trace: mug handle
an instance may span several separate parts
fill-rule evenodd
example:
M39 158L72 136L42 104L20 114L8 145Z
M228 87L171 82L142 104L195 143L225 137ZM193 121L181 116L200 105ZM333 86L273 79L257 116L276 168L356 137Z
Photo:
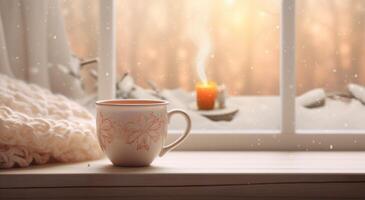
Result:
M191 120L189 116L185 111L177 109L176 109L168 112L168 120L170 120L171 116L174 114L180 114L185 118L186 122L186 127L185 131L177 140L172 143L168 145L164 146L163 147L159 155L161 157L167 153L169 151L173 149L178 146L178 145L184 141L190 132L191 128Z

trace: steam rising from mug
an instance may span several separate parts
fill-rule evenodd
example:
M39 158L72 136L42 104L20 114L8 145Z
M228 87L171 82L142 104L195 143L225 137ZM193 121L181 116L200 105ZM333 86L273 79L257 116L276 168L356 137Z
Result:
M191 8L186 9L188 12L188 18L189 34L195 45L197 49L197 53L195 63L197 70L198 76L201 82L206 83L208 82L208 78L207 78L205 69L209 55L211 52L211 47L212 49L209 31L208 26L209 28L209 19L211 14L210 5L209 7L210 1L208 0L202 0L200 1L195 1L191 2Z

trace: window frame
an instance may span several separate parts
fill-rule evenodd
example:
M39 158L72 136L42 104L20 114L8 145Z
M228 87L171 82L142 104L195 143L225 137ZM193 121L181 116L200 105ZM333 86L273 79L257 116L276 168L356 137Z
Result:
M183 144L178 147L179 150L263 150L310 151L323 150L335 151L346 150L365 150L365 131L361 130L347 131L329 130L331 131L300 130L296 129L295 120L296 113L295 108L296 89L295 64L295 0L281 0L281 13L280 22L281 26L280 41L280 97L281 101L280 116L280 130L270 131L225 131L211 132L193 131ZM107 99L114 98L115 94L115 78L116 64L116 53L115 0L104 0L100 2L100 27L99 52L99 65L104 67L98 67L98 99ZM180 137L181 133L174 131L167 136L166 143L170 143ZM108 29L103 27L109 27Z

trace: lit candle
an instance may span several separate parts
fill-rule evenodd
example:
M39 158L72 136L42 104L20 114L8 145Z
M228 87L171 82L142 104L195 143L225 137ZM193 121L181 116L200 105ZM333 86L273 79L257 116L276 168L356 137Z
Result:
M214 109L215 102L217 95L217 86L215 82L209 81L210 82L197 83L196 86L196 91L197 103L198 109L203 110L209 110Z

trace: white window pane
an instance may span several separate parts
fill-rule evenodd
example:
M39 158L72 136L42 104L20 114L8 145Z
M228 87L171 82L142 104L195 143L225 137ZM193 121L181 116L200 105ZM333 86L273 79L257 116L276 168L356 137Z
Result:
M117 8L117 79L121 79L124 73L128 71L141 92L132 97L150 97L143 92L151 89L148 81L152 82L162 91L162 95L172 102L170 108L177 107L187 110L193 119L193 130L218 132L225 130L236 132L249 131L260 129L278 131L280 118L279 83L279 24L280 0L274 0L179 0L175 1L165 0L146 1L142 0L121 0L116 2ZM81 57L88 58L96 56L97 51L98 25L98 1L89 1L83 0L71 1L63 1L67 28L70 38L70 42L75 54ZM213 121L190 109L190 105L195 105L195 86L199 80L197 66L198 54L202 53L208 42L210 49L201 60L209 80L225 85L229 96L227 103L230 108L238 108L238 112L231 121ZM185 125L176 117L171 124L171 129L179 129ZM95 84L94 79L88 78L88 88Z
M279 11L280 1L274 0L257 1L199 0L188 0L180 1L159 0L157 1L118 1L118 65L119 73L130 72L138 85L149 89L148 81L152 81L160 88L165 91L165 95L176 97L175 106L189 110L193 118L193 129L200 131L209 131L230 130L237 131L257 129L268 129L279 130L279 99L278 94L279 64ZM194 104L195 99L193 95L195 86L199 80L197 65L199 54L203 52L208 40L210 50L201 62L205 64L206 74L209 80L225 85L228 91L230 104L238 107L239 111L230 122L214 122L189 109L189 104ZM171 122L171 129L183 128L183 124L177 119Z
M92 0L88 1L84 0L64 0L60 2L61 6L63 15L65 20L65 25L68 36L69 43L72 51L77 57L84 60L88 60L93 59L97 57L98 34L99 30L99 0ZM96 78L92 75L91 70L95 70L97 66L96 63L85 65L85 66L81 72L81 75L84 82L84 87L87 92L91 94L96 92Z
M299 96L311 90L311 94L297 98L297 128L307 130L317 130L333 132L333 130L365 130L365 111L364 100L359 99L360 96L365 97L365 89L353 88L359 93L355 99L348 88L350 84L358 84L359 88L365 87L365 61L364 57L365 31L365 1L359 0L304 0L298 1L297 10L297 91ZM312 100L314 104L319 103L319 105L313 105L314 108L305 108L303 104L310 104Z

